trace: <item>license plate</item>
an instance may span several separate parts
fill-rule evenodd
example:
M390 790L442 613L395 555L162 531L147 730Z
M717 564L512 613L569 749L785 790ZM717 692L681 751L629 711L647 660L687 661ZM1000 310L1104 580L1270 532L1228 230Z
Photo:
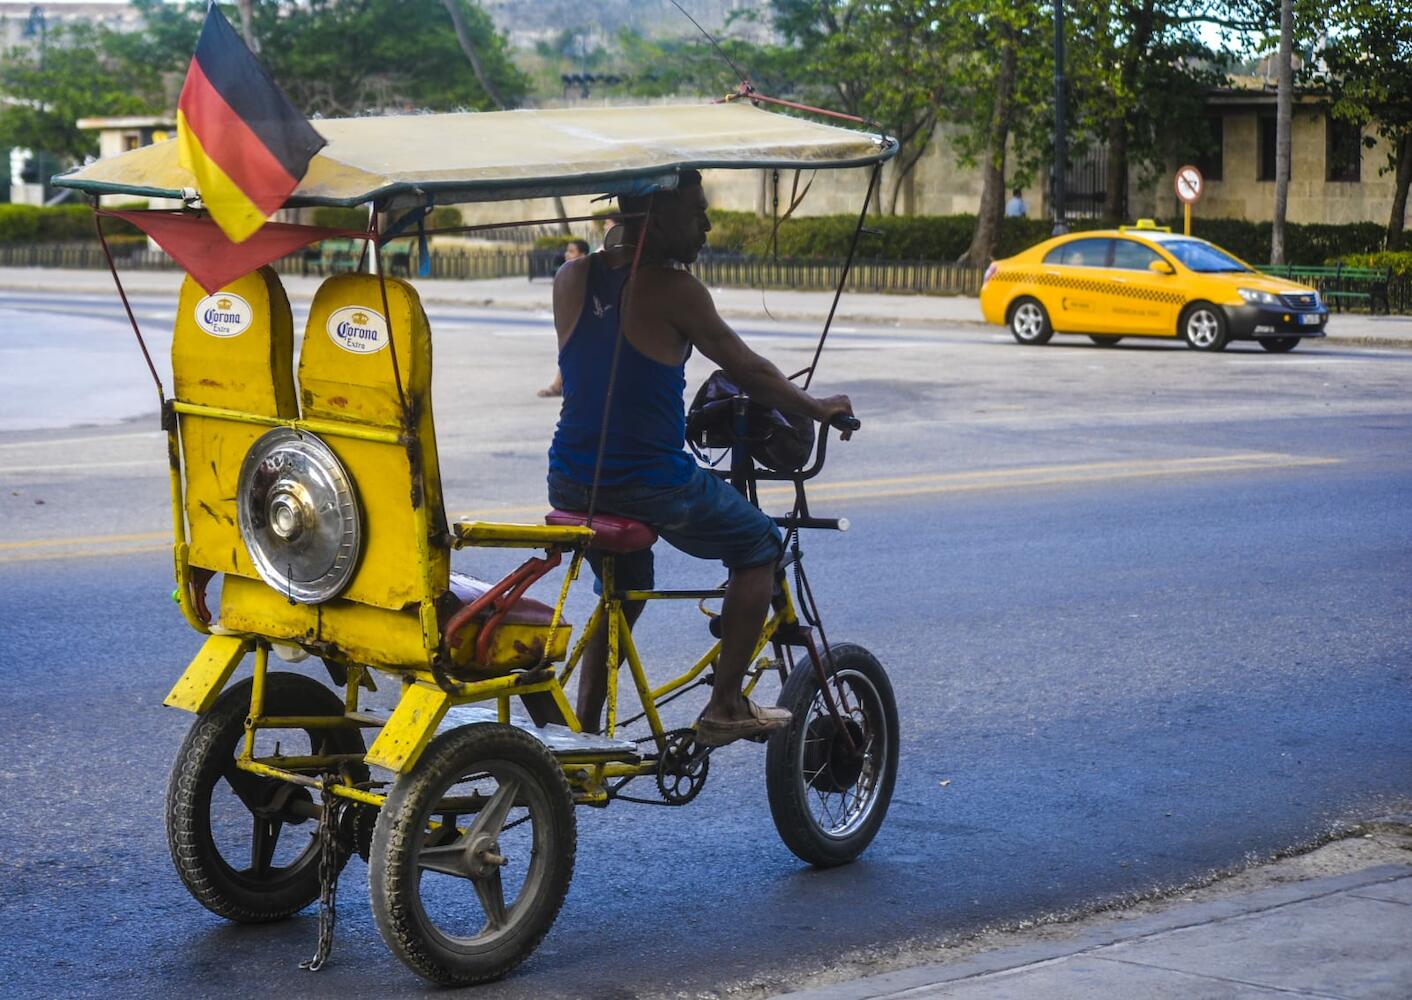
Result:
M1301 325L1309 326L1318 325L1322 317L1316 314L1306 314L1299 317L1299 321Z

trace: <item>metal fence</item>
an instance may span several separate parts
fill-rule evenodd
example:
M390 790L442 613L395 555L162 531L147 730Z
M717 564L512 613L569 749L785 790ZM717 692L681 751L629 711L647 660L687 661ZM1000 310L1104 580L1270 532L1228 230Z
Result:
M709 286L821 291L835 288L842 263L840 259L792 259L704 253L692 269ZM854 260L846 287L847 291L910 294L978 294L983 273L981 268L947 262L887 260L864 258ZM430 253L431 279L472 280L530 276L530 253L527 249L484 250ZM100 246L92 244L0 244L0 266L84 269L106 269L107 265ZM273 264L283 274L323 274L352 267L352 255L333 258L312 248L308 253L291 255ZM115 245L114 254L119 270L176 270L179 266L163 252L138 245ZM1395 275L1389 284L1388 304L1393 314L1412 314L1412 275ZM389 257L390 273L402 273L409 267L416 273L415 253L410 259Z
M735 255L703 254L692 268L704 283L715 286L802 290L829 290L836 287L843 261L838 259L778 259ZM974 266L932 261L903 261L862 258L854 260L845 288L850 291L925 294L958 294L973 295L979 292L983 270Z

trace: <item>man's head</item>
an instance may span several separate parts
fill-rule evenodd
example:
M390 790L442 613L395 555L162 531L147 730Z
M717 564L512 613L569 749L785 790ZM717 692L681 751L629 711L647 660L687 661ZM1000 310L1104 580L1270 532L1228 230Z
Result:
M568 242L564 248L564 256L566 261L573 260L586 256L590 251L589 243L581 239L575 239Z
M1015 198L1022 198L1022 189L1018 188L1014 188L1012 191L1012 196Z
M706 213L707 205L699 171L687 170L680 173L677 187L673 190L659 191L647 196L619 196L619 208L625 214L649 213L644 253L653 257L671 259L686 263L693 262L706 242L706 235L711 227ZM628 231L627 242L636 243L642 239L642 218L630 218L623 221Z

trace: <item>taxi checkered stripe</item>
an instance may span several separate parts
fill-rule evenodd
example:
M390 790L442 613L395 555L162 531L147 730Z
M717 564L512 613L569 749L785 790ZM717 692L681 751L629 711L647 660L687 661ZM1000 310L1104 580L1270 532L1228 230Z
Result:
M1016 282L1029 281L1040 285L1148 301L1160 302L1177 305L1182 304L1185 300L1181 294L1125 285L1116 282L1046 274L1036 276L1018 272L1001 271L992 277L991 281L1005 281Z

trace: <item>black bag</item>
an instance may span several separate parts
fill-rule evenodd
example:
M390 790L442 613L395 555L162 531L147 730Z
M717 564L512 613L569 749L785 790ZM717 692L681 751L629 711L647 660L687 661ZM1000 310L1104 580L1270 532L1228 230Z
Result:
M814 421L806 416L786 414L750 401L747 410L747 442L751 456L770 470L778 472L796 472L803 468L812 455L815 442ZM718 370L708 377L698 390L688 411L687 437L695 450L732 447L735 442L731 398L742 392L724 371Z

